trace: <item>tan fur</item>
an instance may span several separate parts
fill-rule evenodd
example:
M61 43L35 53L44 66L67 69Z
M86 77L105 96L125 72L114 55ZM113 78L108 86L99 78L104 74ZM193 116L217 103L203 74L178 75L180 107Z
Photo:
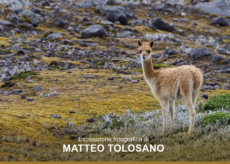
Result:
M178 66L180 67L155 70L153 69L152 62L151 53L152 51L153 41L149 43L148 42L142 43L138 41L140 55L141 59L143 72L145 79L151 90L155 98L159 101L162 107L163 123L163 127L162 136L166 132L167 126L166 128L166 123L168 108L171 114L172 126L174 130L174 122L173 113L175 101L179 101L184 99L190 113L190 123L189 127L188 134L193 134L195 116L196 112L195 111L195 106L197 99L199 91L203 83L203 76L200 70L194 66L190 65Z

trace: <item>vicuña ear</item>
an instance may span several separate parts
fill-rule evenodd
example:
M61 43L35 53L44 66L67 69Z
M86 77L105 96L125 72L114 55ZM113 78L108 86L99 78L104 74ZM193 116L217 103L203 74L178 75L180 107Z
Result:
M139 39L138 41L138 45L141 46L142 46L142 43Z
M153 41L150 42L150 46L152 49L153 45Z

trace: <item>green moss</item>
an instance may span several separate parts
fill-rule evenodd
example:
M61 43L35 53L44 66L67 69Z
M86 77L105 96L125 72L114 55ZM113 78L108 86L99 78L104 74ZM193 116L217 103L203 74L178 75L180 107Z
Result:
M59 51L69 51L69 49L67 48L63 48Z
M158 69L170 68L177 67L172 65L167 65L159 63L155 64L153 64L153 68L157 70ZM142 72L142 67L141 67L136 71L141 72Z
M59 70L61 68L59 66L55 67L53 66L52 65L51 70Z
M210 110L215 111L219 108L225 107L224 108L230 107L230 94L228 93L226 94L222 94L215 96L214 96L209 99L208 100L204 105L204 107L203 105L204 110Z
M2 52L7 53L11 53L11 51L9 50L1 50Z
M45 38L54 32L52 31L48 31L50 32L47 32L43 34L43 38Z
M105 65L105 61L101 61L95 64L93 65L96 66L101 66Z
M207 115L203 118L201 120L199 124L203 127L204 127L208 124L210 123L212 125L216 124L217 120L219 120L219 123L222 124L224 123L224 119L229 118L230 118L230 113L228 113L218 112L213 114ZM230 122L230 120L228 120L228 125Z
M23 71L25 72L21 72L13 77L10 78L10 80L23 79L29 76L34 75L40 75L38 73L31 71Z

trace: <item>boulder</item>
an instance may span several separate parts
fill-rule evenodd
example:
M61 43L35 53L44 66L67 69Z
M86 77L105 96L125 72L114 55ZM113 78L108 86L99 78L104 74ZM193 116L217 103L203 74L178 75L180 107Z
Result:
M210 24L213 25L227 26L229 26L229 23L228 22L225 18L221 17L216 17L218 18L214 18L212 19Z
M211 57L213 53L207 48L203 47L202 48L196 49L191 52L190 57L195 58L207 57Z
M54 19L52 23L54 25L60 27L64 27L65 25L64 21L63 21L59 19Z
M230 7L230 2L229 2L214 1L210 2L199 3L195 5L194 4L194 8L198 8L201 11L205 13L214 14L216 14L222 16L230 16L230 11L229 13Z
M175 29L170 25L166 22L164 21L160 18L156 18L152 24L158 29L170 32L173 32Z
M108 36L107 32L106 31L103 26L99 25L92 25L88 27L87 28L80 32L81 36L81 38L88 38L95 37L100 36L98 37L104 36Z
M34 12L30 10L26 10L22 11L22 12L18 14L19 19L20 18L25 22L27 22L31 24L35 27L38 26L39 22L39 21Z
M213 56L212 63L213 63L223 60L224 60L226 59L222 56L218 54L216 54Z
M62 38L62 34L58 33L53 33L49 35L44 39L50 40L51 39Z

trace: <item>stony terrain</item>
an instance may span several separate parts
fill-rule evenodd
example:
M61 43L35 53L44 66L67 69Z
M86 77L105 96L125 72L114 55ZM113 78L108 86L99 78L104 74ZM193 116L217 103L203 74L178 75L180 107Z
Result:
M209 2L209 7L205 8L206 0L178 1L182 3L153 1L149 1L89 0L61 0L33 1L13 0L6 2L0 0L0 128L0 145L6 144L18 148L20 142L10 142L10 136L16 136L20 131L20 135L26 137L25 141L32 144L41 142L45 145L55 146L59 144L60 149L64 143L77 143L71 135L60 135L55 134L69 122L77 126L81 126L88 122L95 122L106 113L113 115L123 113L127 109L134 113L159 109L160 105L154 98L143 78L140 61L137 50L137 40L149 41L154 40L153 52L152 57L155 69L193 64L202 70L205 79L200 98L205 98L220 94L230 92L230 18L227 12L230 2ZM0 160L5 160L10 153L2 149ZM13 156L19 160L18 154L14 150ZM220 6L224 6L224 10L220 10ZM14 159L11 155L7 159ZM162 160L161 156L156 160Z

